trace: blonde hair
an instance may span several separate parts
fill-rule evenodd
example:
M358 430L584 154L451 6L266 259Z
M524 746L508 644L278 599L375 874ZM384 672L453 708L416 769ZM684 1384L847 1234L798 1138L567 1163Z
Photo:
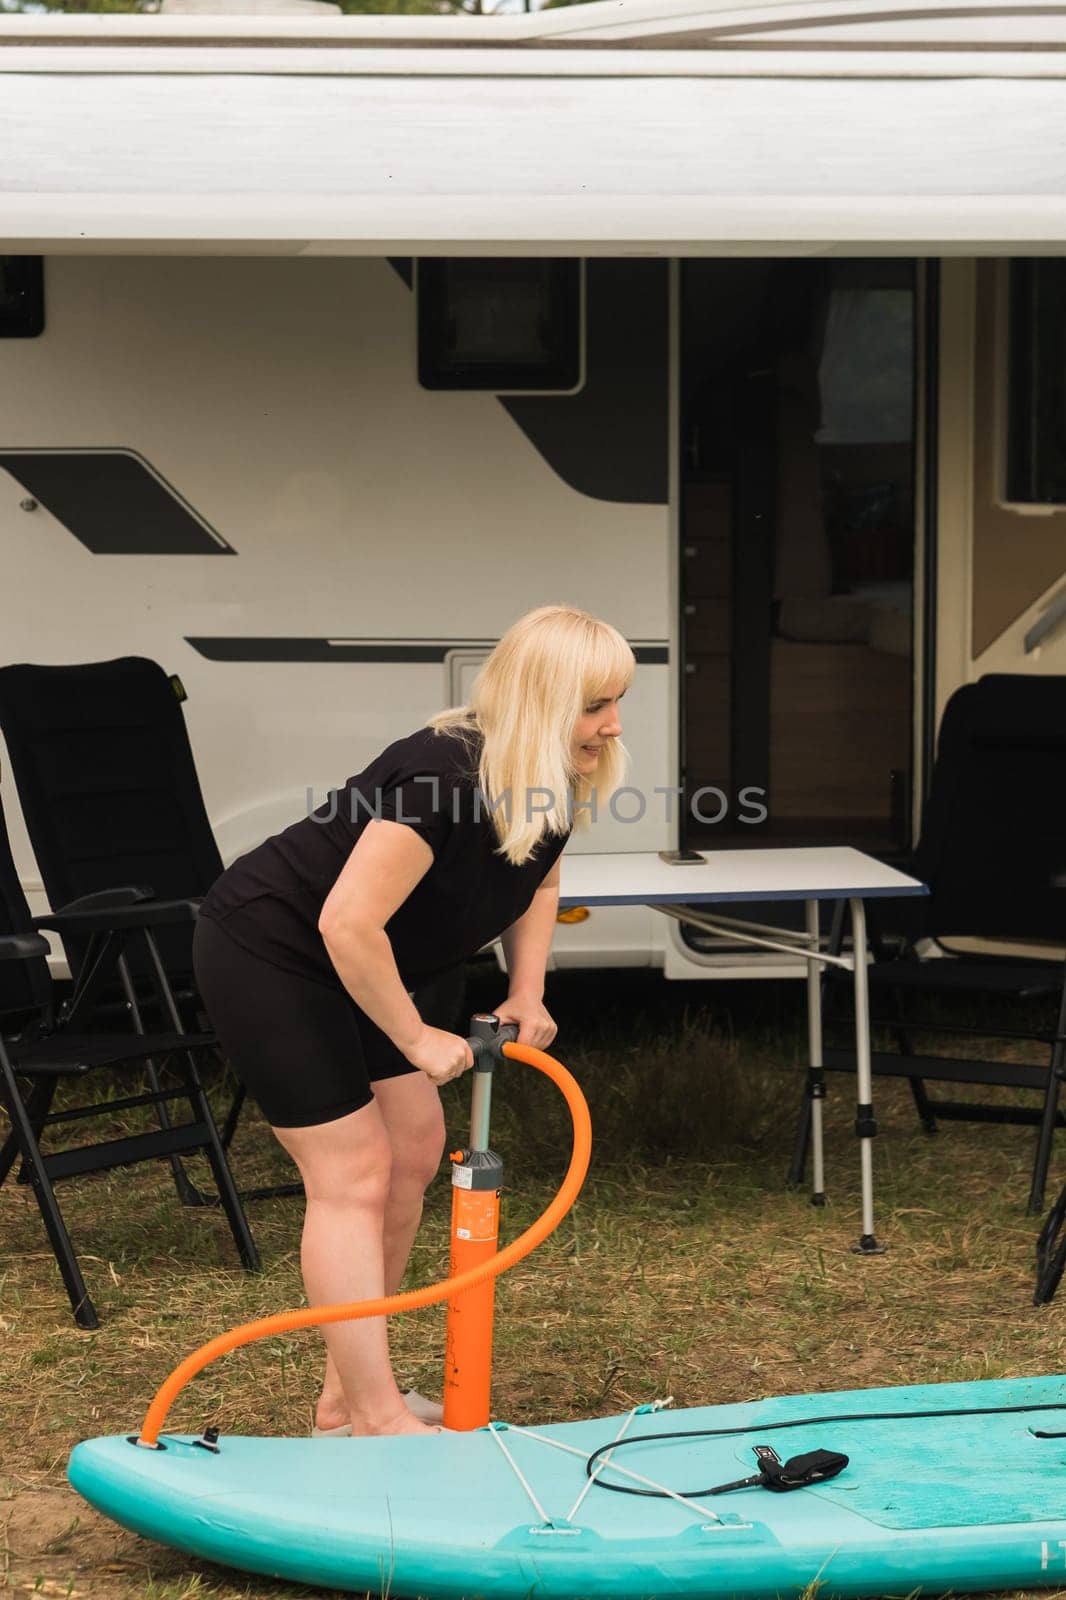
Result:
M615 628L574 606L546 605L525 614L506 631L484 663L472 687L470 704L440 712L426 723L440 733L481 733L483 741L477 768L478 784L489 806L501 853L515 866L525 863L543 837L589 826L589 815L617 789L625 773L628 754L618 738L605 741L594 774L587 776L576 771L571 748L576 724L589 705L608 691L622 692L631 682L636 662L630 645Z

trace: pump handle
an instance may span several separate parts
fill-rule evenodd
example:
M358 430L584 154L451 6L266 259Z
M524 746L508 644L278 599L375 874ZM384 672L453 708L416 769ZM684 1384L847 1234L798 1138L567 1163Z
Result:
M467 1040L474 1057L474 1071L490 1072L504 1060L503 1047L506 1043L518 1043L519 1025L512 1022L504 1023L494 1014L476 1013L470 1019L470 1034Z

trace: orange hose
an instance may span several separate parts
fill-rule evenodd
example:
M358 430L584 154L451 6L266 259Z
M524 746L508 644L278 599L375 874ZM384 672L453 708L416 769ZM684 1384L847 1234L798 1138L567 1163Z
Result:
M591 1122L587 1104L574 1076L554 1058L530 1046L506 1042L501 1053L543 1072L563 1093L573 1120L574 1140L570 1163L556 1196L535 1223L494 1257L456 1276L419 1289L373 1300L307 1308L280 1313L239 1326L213 1339L185 1358L163 1382L146 1412L138 1442L145 1446L155 1446L173 1403L188 1382L218 1358L239 1347L275 1335L309 1327L418 1309L442 1302L449 1297L499 1275L525 1257L551 1233L568 1212L581 1189L591 1156Z

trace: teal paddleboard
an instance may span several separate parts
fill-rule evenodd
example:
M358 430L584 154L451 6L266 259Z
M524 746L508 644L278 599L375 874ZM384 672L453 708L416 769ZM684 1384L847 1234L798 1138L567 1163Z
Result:
M197 1557L272 1577L352 1591L411 1597L611 1597L616 1600L671 1596L796 1596L817 1581L819 1598L1066 1586L1066 1377L1048 1377L791 1396L737 1404L469 1433L365 1440L220 1437L216 1454L185 1436L166 1435L164 1451L142 1449L121 1435L78 1444L69 1463L70 1482L88 1502L128 1529ZM835 1478L782 1494L756 1486L704 1499L695 1492L755 1473L755 1445L772 1445L783 1460L819 1449L846 1454L849 1465ZM627 1443L612 1453L601 1478L632 1489L643 1485L614 1465L688 1499L614 1493L597 1482L582 1497L588 1457L623 1430ZM715 1430L707 1437L668 1439L669 1433Z

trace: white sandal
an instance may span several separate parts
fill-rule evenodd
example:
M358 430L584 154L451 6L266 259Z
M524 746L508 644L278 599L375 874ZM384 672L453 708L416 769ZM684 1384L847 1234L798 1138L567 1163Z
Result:
M438 1425L442 1423L443 1417L443 1405L431 1400L412 1389L403 1394L404 1401L409 1411L418 1419L430 1425Z

